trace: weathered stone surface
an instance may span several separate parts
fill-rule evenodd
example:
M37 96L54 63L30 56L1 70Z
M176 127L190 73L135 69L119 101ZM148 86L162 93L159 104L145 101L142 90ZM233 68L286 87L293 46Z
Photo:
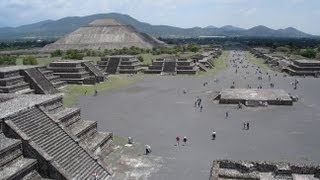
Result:
M48 45L43 48L44 50L65 49L117 49L125 47L129 47L133 46L143 48L150 48L164 45L164 43L144 33L139 32L131 26L123 24L112 19L99 19L101 20L96 20L89 24L88 26L80 28L61 39L52 44Z

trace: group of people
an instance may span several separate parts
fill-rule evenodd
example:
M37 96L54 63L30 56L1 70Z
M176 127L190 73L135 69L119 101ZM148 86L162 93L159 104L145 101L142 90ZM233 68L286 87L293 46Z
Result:
M181 145L184 146L187 144L187 138L185 135L182 140L183 144ZM180 144L180 138L178 135L176 138L176 146L179 146Z
M202 101L203 100L199 97L198 96L194 104L194 107L198 107L201 113L203 109Z
M249 130L250 128L250 123L248 122L244 122L243 125L243 130Z

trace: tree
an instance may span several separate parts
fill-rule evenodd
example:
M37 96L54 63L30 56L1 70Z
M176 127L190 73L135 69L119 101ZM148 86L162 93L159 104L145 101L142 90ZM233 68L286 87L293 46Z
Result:
M67 59L73 59L82 60L84 56L85 55L78 50L76 49L70 49L66 51L66 54L64 58Z
M23 58L23 65L37 65L38 63L35 56L27 56Z
M308 49L302 51L301 55L304 57L309 58L315 58L317 54L315 50L313 49L308 48Z
M138 56L137 58L140 62L144 62L144 58L142 56Z
M50 53L51 55L51 57L61 57L63 55L63 51L59 49L57 50L56 50Z
M16 65L16 57L14 56L3 55L5 56L0 56L0 65Z

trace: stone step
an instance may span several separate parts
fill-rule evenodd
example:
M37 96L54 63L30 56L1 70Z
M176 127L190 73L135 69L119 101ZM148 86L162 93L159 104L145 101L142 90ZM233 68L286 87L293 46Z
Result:
M29 88L29 84L23 81L24 82L18 83L20 84L16 84L9 86L0 86L0 94L1 92L4 93L15 93L22 90L27 89Z
M22 158L6 167L0 170L1 177L0 178L3 179L20 179L27 175L36 169L37 160L33 159L30 159Z
M97 132L97 122L93 121L87 121L81 120L74 123L70 126L68 128L73 135L74 135L80 140L90 136Z
M36 171L34 170L32 171L21 179L22 180L49 180L51 179L45 178L44 178Z
M8 138L2 133L0 133L0 169L7 164L11 162L21 156L22 156L22 145L20 140L19 140Z
M80 143L81 146L87 149L96 154L95 152L99 146L101 150L102 149L104 148L104 145L106 145L108 141L112 139L113 135L111 132L97 132L92 136L87 138Z
M15 94L33 94L34 92L34 90L29 88L25 89L15 92Z
M57 88L60 89L58 88L62 88L67 85L67 82L59 80L60 81L54 82L53 81L53 85Z
M80 110L79 108L65 108L64 110L60 111L60 112L53 115L58 121L62 123L67 127L81 119Z
M22 76L15 76L13 77L3 78L1 79L0 77L0 86L9 86L21 83L22 82L24 82L24 77Z

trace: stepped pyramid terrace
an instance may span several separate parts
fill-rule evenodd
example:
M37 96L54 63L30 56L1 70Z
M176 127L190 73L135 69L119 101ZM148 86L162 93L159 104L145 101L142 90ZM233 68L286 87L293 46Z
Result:
M313 76L318 77L320 74L320 61L318 60L295 60L291 62L281 71L283 71L291 75L304 76Z
M144 73L149 74L155 74L168 75L185 74L189 74L193 75L197 73L198 69L198 68L194 62L190 59L182 58L170 57L166 57L168 58L161 58L153 60L151 65L149 65L147 70L144 71Z
M83 60L65 60L63 61L58 61L52 62L46 67L45 71L50 71L56 76L60 77L60 79L68 83L73 84L93 84L102 82L105 80L105 76L91 61Z
M0 68L0 93L5 93L28 94L32 93L39 94L51 94L58 93L58 89L64 86L66 83L57 76L53 76L52 72L42 70L46 67L36 66L9 66Z
M1 178L8 179L42 179L46 178L53 179L92 179L95 175L101 179L111 179L111 173L107 166L103 160L110 153L113 136L111 132L101 132L97 131L97 122L82 120L79 108L66 108L62 107L62 95L24 95L0 94L0 107L1 111L0 120L0 155L1 159L0 164L0 170Z
M59 49L65 50L66 49L120 49L125 47L129 48L133 46L141 48L150 48L157 47L166 45L161 41L157 40L156 38L152 37L147 34L139 32L133 27L129 25L126 25L113 19L99 19L90 23L86 26L82 27L60 39L54 43L48 45L43 48L43 50L48 51Z
M255 161L239 161L221 160L217 160L213 162L210 174L210 180L234 179L263 180L281 180L285 179L302 180L313 180L320 179L320 167L314 165L296 164L292 164L284 162L277 162Z
M141 71L141 64L139 60L134 56L108 56L106 57L102 57L100 61L97 62L98 66L102 72L110 74L118 74L116 73L125 74L123 73L130 74L135 74Z

